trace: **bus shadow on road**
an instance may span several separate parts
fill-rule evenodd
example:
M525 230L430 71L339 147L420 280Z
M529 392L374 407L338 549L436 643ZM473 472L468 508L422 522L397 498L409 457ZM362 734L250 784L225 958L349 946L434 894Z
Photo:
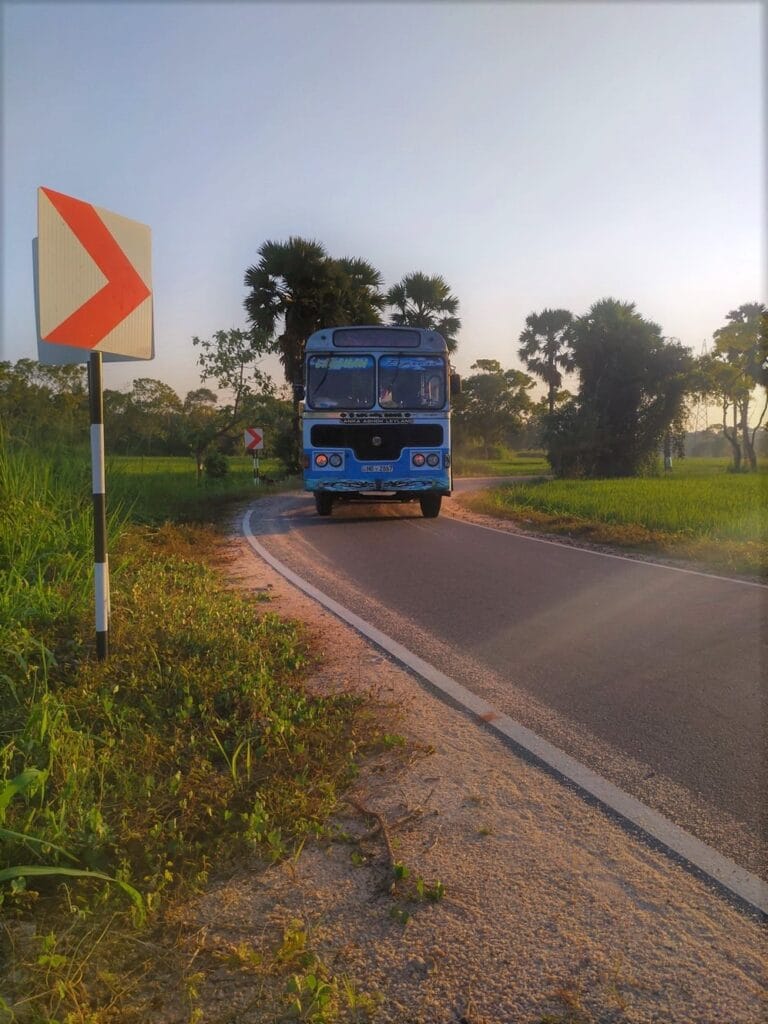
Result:
M378 524L400 520L423 520L418 502L353 502L336 504L330 516L317 515L311 496L302 497L294 496L290 502L267 508L254 507L250 511L250 527L256 537L263 537L288 534L293 529L306 529L310 527L339 527L366 524Z

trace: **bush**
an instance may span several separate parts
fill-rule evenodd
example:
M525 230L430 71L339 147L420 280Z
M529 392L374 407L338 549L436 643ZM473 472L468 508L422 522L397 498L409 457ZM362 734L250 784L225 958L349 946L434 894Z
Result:
M205 474L212 479L222 479L229 473L229 463L227 458L221 451L215 451L210 453L205 457L204 464Z

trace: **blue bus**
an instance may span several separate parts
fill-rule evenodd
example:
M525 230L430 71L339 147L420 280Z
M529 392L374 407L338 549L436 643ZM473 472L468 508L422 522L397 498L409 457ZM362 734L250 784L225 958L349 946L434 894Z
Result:
M446 342L437 331L406 327L362 326L327 328L313 333L306 345L302 420L304 488L314 493L318 515L329 516L336 501L419 501L423 516L431 518L439 515L442 496L451 494L450 396L459 388L459 378L450 372Z

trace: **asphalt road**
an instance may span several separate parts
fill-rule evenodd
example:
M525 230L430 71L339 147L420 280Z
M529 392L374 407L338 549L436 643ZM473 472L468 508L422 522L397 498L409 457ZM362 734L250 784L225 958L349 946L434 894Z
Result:
M585 760L582 732L633 766L613 780L651 802L656 776L660 809L691 829L710 807L754 836L764 835L766 788L764 673L767 657L768 589L590 552L485 529L444 516L436 520L423 520L416 505L371 505L336 508L331 518L316 517L311 496L288 497L267 516L254 512L251 527L273 554L315 585L466 686L488 697L500 708L541 733L547 733L546 708L568 729L553 726L548 738ZM592 750L590 766L610 777L615 758ZM530 696L539 710L527 720L521 694ZM701 837L713 843L712 833L702 826ZM738 856L726 839L724 852Z

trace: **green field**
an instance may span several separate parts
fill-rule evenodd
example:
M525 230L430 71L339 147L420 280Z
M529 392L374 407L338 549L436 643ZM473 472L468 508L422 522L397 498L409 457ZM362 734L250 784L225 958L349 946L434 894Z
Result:
M194 459L190 457L111 456L107 460L107 499L109 504L128 509L134 522L157 523L167 520L200 522L210 521L223 506L266 493L297 486L297 481L286 477L281 463L274 459L260 459L259 471L261 482L257 485L254 480L253 463L249 456L236 456L228 458L229 472L221 479L212 479L204 475L198 482Z
M458 455L454 455L453 462L454 475L461 477L516 476L546 475L552 472L542 452L511 452L501 458L488 460Z
M768 472L764 467L759 474L734 474L727 472L727 459L689 459L676 462L671 472L657 477L599 480L555 480L507 486L463 499L473 509L513 519L531 527L639 549L657 550L702 560L720 568L763 573L768 572Z

